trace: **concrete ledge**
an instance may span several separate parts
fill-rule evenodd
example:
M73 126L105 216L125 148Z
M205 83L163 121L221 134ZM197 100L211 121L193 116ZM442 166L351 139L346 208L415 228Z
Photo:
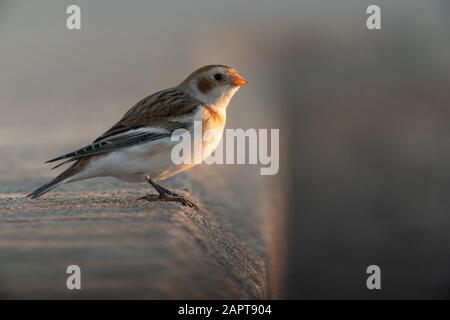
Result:
M135 200L146 193L146 189L108 189L106 185L98 186L98 190L90 192L61 191L39 200L23 199L24 193L1 193L0 198L0 292L1 298L126 298L174 299L267 299L267 257L265 251L264 237L255 230L253 219L238 217L232 213L244 215L246 211L235 202L226 205L231 200L218 193L220 188L230 187L216 182L222 177L211 170L206 176L202 173L191 179L193 183L188 188L197 194L208 193L225 201L225 205L210 206L189 194L190 199L199 204L199 211L173 203L151 203ZM66 267L73 264L79 265L82 271L82 290L69 291L66 287ZM175 191L187 194L182 188ZM215 207L213 213L208 207Z

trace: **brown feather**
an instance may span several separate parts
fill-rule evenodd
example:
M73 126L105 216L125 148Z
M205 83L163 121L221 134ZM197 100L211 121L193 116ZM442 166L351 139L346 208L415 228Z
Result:
M154 126L170 129L170 118L193 113L198 106L203 104L178 88L173 88L156 93L143 99L135 105L123 116L121 120L114 125L101 136L93 142L97 142L111 136L136 128Z
M214 83L208 79L202 78L198 80L197 85L198 89L204 94L206 94L210 92L213 88L214 87Z

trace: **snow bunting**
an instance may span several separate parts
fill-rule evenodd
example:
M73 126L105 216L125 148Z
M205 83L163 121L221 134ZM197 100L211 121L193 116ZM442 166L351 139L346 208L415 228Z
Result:
M166 178L192 167L207 158L217 146L221 138L221 134L207 141L200 140L203 146L202 157L195 157L196 161L191 164L174 164L171 158L171 153L174 143L171 138L172 133L178 129L194 130L194 122L199 121L202 125L202 130L216 129L223 133L226 120L226 109L232 97L241 86L247 84L247 80L237 73L235 69L221 65L210 65L198 69L177 86L151 95L138 102L120 120L101 136L85 147L50 160L45 163L61 161L55 168L67 163L74 162L71 166L51 181L32 192L27 196L34 199L39 197L62 184L97 177L111 176L125 181L139 183L147 181L157 191L159 195L149 195L139 199L154 200L177 201L185 205L196 207L193 203L179 195L166 189L155 182Z

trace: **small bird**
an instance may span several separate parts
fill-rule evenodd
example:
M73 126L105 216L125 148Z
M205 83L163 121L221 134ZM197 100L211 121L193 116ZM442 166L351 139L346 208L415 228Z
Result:
M178 86L157 92L143 99L129 109L121 119L107 131L88 145L80 149L49 160L45 163L63 161L53 168L73 162L71 166L51 181L26 196L36 199L62 184L98 177L111 176L125 181L138 183L147 182L157 191L159 195L148 195L138 199L153 200L176 201L186 206L197 208L195 204L181 196L159 185L155 181L162 180L188 169L201 162L212 153L220 141L226 122L226 109L231 99L240 87L247 84L247 80L234 69L223 65L209 65L196 70ZM171 140L172 133L179 128L194 132L194 124L197 120L201 123L203 131L210 129L219 130L220 134L206 141L201 140L203 153L191 163L175 164L171 158L171 152L175 142Z

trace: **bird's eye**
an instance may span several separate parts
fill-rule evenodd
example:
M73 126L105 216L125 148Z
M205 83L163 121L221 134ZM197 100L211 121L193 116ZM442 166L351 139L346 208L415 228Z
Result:
M223 80L223 75L218 73L217 74L213 74L215 75L213 76L215 80L219 81Z

